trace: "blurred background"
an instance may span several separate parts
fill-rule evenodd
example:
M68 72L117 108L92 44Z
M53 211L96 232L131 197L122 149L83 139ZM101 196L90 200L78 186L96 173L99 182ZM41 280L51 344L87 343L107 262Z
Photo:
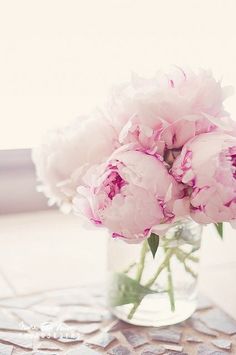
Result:
M211 69L216 77L223 80L223 84L236 86L236 20L236 0L101 0L97 1L67 0L0 0L0 7L0 222L0 297L36 292L46 289L73 286L83 282L103 281L106 264L106 233L100 230L86 231L76 217L63 215L55 210L48 210L47 202L41 194L37 193L34 169L31 159L31 148L40 143L43 132L53 127L59 126L103 103L111 84L128 80L132 71L144 76L153 76L157 70L173 65L188 66L194 69L201 67ZM202 288L217 302L224 300L224 307L236 311L236 288L233 283L236 275L236 234L227 225L224 244L217 240L212 229L207 229L203 250L203 267L205 271L201 282ZM226 109L236 118L236 100L234 95L226 101ZM222 290L231 289L227 296L219 293L219 282Z

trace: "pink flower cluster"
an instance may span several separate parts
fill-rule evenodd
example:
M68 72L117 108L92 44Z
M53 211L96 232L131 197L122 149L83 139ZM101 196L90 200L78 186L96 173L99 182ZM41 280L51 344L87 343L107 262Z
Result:
M69 206L77 213L84 215L93 223L107 228L113 237L121 238L130 243L137 243L148 237L153 230L160 235L172 224L183 218L191 218L201 224L225 222L236 223L236 124L224 110L223 102L229 93L229 89L221 86L213 77L210 72L202 70L197 73L176 68L171 73L158 73L154 79L144 79L133 75L130 82L113 88L106 107L103 111L78 120L71 126L53 133L33 155L42 189L48 197L62 207Z

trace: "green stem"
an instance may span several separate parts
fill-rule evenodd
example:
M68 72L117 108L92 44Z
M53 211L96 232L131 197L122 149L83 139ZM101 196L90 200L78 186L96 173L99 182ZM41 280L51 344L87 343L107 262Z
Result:
M143 243L140 256L140 260L138 264L137 269L136 278L135 278L139 283L141 280L144 269L146 256L148 249L148 244L146 240ZM136 302L138 303L134 303L128 316L128 319L132 319L133 316L139 306L141 302Z
M199 258L195 256L188 254L187 255L187 259L191 260L193 262L198 263L199 262Z
M174 255L182 262L186 272L190 273L195 279L197 276L196 274L187 263L187 261L191 261L196 263L200 260L193 254L195 250L193 250L187 253L179 248L178 245L174 244L171 245L171 242L173 242L181 237L181 230L176 232L173 238L163 238L162 248L164 249L165 254L164 258L162 262L159 266L155 273L143 286L147 288L151 288L153 286L161 272L165 269L167 270L167 281L168 287L166 291L168 294L172 313L175 311L175 302L174 287L171 266L171 259L173 255ZM142 247L140 259L139 263L137 265L136 279L139 283L142 277L145 265L145 261L146 255L148 251L148 246L147 242L144 242ZM141 302L143 298L134 302L127 319L132 319Z
M143 243L141 251L140 260L138 264L136 276L135 280L136 279L139 283L141 280L144 269L145 264L145 260L148 248L147 249L148 245L146 239Z
M126 274L136 265L136 262L135 262L131 264L122 272Z
M189 275L190 273L192 277L196 279L197 278L197 274L185 263L187 262L183 262L184 266L184 267L187 273L188 271Z
M172 275L170 261L170 259L168 259L166 268L167 266L168 280L168 293L171 307L171 311L174 312L175 310L175 306L174 291Z
M168 250L167 251L165 257L162 263L159 267L154 275L144 286L149 288L150 287L153 285L160 274L163 270L163 269L167 267L170 259L173 254L174 254L174 250L170 249ZM141 302L141 301L133 304L133 306L130 311L128 317L128 319L132 319L133 316L139 306ZM142 251L141 253L141 257L143 255ZM172 296L173 294L173 289L172 291ZM141 259L142 261L142 258ZM168 293L169 295L169 292Z
M188 266L186 262L186 259L191 260L188 256L185 256L188 254L186 254L179 249L177 249L175 253L176 256L181 263L183 263L183 265L187 273L188 272L193 278L197 278L197 274L191 269L192 268Z
M169 260L173 254L175 250L169 249L168 250L166 253L165 259L163 261L152 278L143 286L147 287L151 287L155 282L157 278L165 267L166 267Z
M180 262L183 263L186 273L187 272L191 275L196 279L197 278L197 274L191 269L191 267L187 265L185 259L183 259L177 252L176 255Z
M141 302L136 302L138 303L134 303L133 306L130 311L128 315L128 319L132 319L134 314L139 306Z
M191 254L195 251L191 251L190 253L186 253L182 250L178 248L176 250L179 256L181 257L182 261L186 259L192 260L191 261L196 263L199 262L199 258Z

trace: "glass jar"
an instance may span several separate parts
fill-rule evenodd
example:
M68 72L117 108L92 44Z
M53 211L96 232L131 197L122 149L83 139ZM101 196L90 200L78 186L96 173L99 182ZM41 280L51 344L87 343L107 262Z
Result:
M139 244L128 244L121 240L110 238L108 248L108 267L109 271L108 302L111 312L120 319L129 323L142 326L165 326L181 322L191 316L196 308L196 290L198 273L199 257L199 252L201 240L202 227L198 224L189 219L176 222L167 232L164 237L159 237L159 245L155 257L152 254L147 240Z

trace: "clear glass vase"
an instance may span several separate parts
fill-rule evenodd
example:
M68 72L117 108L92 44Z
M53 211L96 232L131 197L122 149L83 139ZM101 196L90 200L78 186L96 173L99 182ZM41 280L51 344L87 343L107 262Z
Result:
M191 220L184 220L175 224L169 229L164 237L160 237L159 245L154 259L147 241L145 241L140 244L128 244L120 240L110 238L108 248L108 267L109 271L108 302L111 312L120 319L132 324L143 326L164 326L178 323L190 317L196 308L196 292L202 227Z

